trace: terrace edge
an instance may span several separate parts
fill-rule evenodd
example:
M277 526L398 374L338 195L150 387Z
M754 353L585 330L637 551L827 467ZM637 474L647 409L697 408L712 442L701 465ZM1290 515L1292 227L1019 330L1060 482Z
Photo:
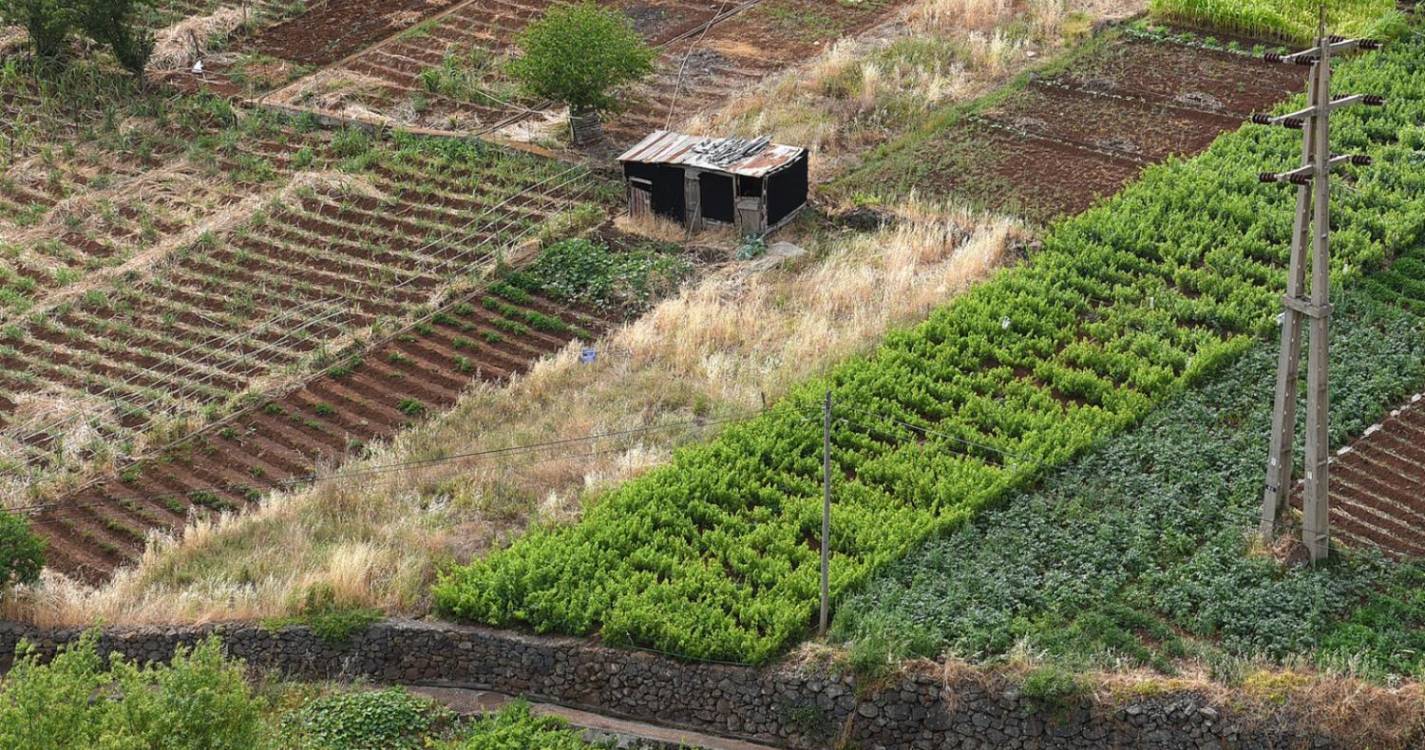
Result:
M1284 711L1257 717L1218 703L1200 692L1177 688L1147 690L1109 705L1087 696L1050 700L1026 695L1019 680L980 669L955 670L924 662L891 677L869 682L829 670L824 664L785 662L760 669L726 664L690 664L656 654L612 648L571 637L529 635L476 626L409 620L384 620L339 643L324 640L305 626L270 627L254 622L99 629L99 653L118 652L142 662L167 662L176 648L218 634L229 653L257 669L305 679L364 679L378 683L493 690L607 715L793 748L1063 748L1144 747L1192 750L1199 748L1331 748L1348 746L1310 726L1310 720ZM0 621L0 671L9 669L18 643L27 640L44 660L86 631L80 628L49 628Z

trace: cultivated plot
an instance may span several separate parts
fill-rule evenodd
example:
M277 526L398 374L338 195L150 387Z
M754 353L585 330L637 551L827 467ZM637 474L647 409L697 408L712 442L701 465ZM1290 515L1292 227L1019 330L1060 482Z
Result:
M34 519L35 530L49 540L48 566L89 582L102 580L117 567L137 561L149 530L180 531L193 514L236 510L254 503L266 492L307 483L318 469L337 465L362 453L367 442L390 437L422 418L452 406L471 381L507 379L575 340L592 341L616 321L606 312L558 301L534 283L515 275L457 303L378 346L343 359L321 375L275 395L219 424L167 447L158 457L131 465L44 511ZM375 472L362 481L380 482L383 476Z
M1267 64L1249 53L1189 47L1174 41L1143 38L1129 34L1101 45L1062 73L1037 76L993 106L963 116L867 165L849 182L883 186L882 190L950 193L989 208L1013 211L1041 221L1082 211L1137 177L1144 168L1172 156L1197 154L1223 132L1239 127L1253 112L1266 111L1305 85L1301 69Z
M209 418L242 405L235 399L247 390L272 386L322 364L362 335L399 326L462 283L468 283L540 233L598 217L598 192L584 169L467 144L436 144L408 138L388 147L355 132L319 133L276 120L224 131L211 151L182 151L165 170L136 171L130 182L84 180L79 166L59 165L62 197L35 206L36 221L3 227L0 242L17 260L5 283L5 325L0 331L0 448L7 474L62 472L144 451L193 418ZM166 192L143 190L164 174L194 181L180 215L161 204Z
M1425 557L1425 447L1425 399L1417 395L1332 458L1330 469L1330 519L1333 538L1354 547L1374 547L1393 557ZM1291 500L1294 507L1301 508L1300 487Z
M562 136L554 130L561 115L544 103L525 99L501 69L520 30L556 4L553 0L510 0L498 3L469 2L262 98L264 102L355 120L463 133L491 133L518 140L554 143ZM861 31L889 16L897 2L842 3L831 0L758 0L735 2L712 0L612 0L606 3L623 11L650 44L661 48L652 78L625 93L626 110L605 127L615 146L634 143L653 129L676 126L692 116L718 106L770 74L804 62L834 40Z

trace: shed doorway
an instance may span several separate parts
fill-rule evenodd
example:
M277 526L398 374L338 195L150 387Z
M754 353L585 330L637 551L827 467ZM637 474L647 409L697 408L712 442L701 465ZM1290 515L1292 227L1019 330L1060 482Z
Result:
M633 178L628 181L630 193L629 197L630 215L637 220L652 218L652 180Z

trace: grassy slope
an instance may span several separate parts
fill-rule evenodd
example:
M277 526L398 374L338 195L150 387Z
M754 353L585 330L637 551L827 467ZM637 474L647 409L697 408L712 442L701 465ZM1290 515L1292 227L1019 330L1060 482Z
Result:
M436 587L437 604L448 614L499 624L584 633L705 658L765 659L806 630L816 598L818 431L805 415L829 383L845 406L875 412L838 428L834 592L845 591L931 533L954 525L1143 417L1153 406L1246 351L1272 327L1291 202L1274 188L1255 183L1256 170L1292 161L1295 134L1251 129L1222 138L1203 157L1150 170L1141 182L1098 209L1057 226L1034 263L1003 275L936 313L926 325L890 337L881 350L795 392L776 412L679 456L672 465L608 495L577 526L534 533L506 551L453 572ZM1418 241L1425 223L1412 155L1394 140L1418 115L1408 93L1421 89L1423 40L1415 39L1376 56L1342 64L1336 76L1341 88L1396 95L1390 110L1343 113L1335 129L1338 151L1370 150L1378 165L1337 198L1337 262L1371 269ZM887 415L935 432L928 437L884 420Z
M855 642L859 656L874 663L889 654L935 656L947 651L974 659L1002 655L1027 638L1032 648L1077 665L1127 662L1170 670L1171 659L1196 653L1218 667L1240 656L1284 657L1314 650L1324 660L1340 663L1351 657L1368 673L1425 676L1425 602L1403 594L1425 581L1425 568L1384 566L1366 557L1351 557L1323 567L1280 568L1271 558L1254 554L1246 532L1257 518L1277 348L1263 345L1211 381L1172 400L1135 429L1112 440L1045 481L1042 486L942 539L932 540L849 598L837 616L837 636ZM1357 288L1338 302L1332 346L1333 444L1346 443L1385 410L1425 384L1425 316L1407 311L1384 295ZM1380 581L1389 584L1380 596L1371 597ZM1411 297L1419 304L1425 289L1417 288Z

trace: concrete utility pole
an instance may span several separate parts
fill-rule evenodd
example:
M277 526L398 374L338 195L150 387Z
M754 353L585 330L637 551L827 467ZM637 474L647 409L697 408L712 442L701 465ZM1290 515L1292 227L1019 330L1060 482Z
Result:
M1267 54L1267 62L1311 66L1307 108L1283 116L1254 115L1253 123L1303 130L1302 167L1288 172L1260 174L1262 182L1297 185L1298 200L1286 288L1270 448L1260 527L1264 541L1274 537L1292 487L1293 449L1303 326L1309 326L1305 475L1303 510L1303 539L1313 562L1327 557L1329 549L1328 331L1331 306L1329 302L1330 175L1333 168L1347 164L1370 165L1370 156L1332 156L1329 145L1329 123L1331 110L1357 104L1384 106L1382 97L1357 95L1333 98L1331 94L1331 58L1346 52L1379 48L1379 42L1326 36L1323 10L1316 47L1290 55ZM1310 250L1311 284L1307 290L1308 246Z
M832 394L829 388L826 393L823 408L823 474L824 496L822 520L821 545L820 594L821 598L818 635L825 636L828 628L829 610L829 562L830 552L829 548L831 497L831 450Z

